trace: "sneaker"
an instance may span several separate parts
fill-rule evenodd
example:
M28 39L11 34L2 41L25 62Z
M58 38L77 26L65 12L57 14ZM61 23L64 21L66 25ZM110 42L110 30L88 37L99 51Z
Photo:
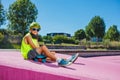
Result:
M73 55L68 59L66 60L73 63L74 63L79 56L79 53L77 53Z
M67 66L73 63L71 62L70 62L64 59L63 59L57 64L60 66Z

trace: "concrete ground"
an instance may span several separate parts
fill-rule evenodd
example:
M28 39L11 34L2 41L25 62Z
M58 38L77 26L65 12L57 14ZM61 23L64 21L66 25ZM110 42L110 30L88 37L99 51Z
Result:
M120 80L120 55L116 56L110 56L92 57L86 58L80 57L77 59L75 63L71 64L71 65L66 67L62 67L58 66L56 62L54 63L45 63L35 62L27 60L24 60L21 55L20 51L14 50L2 50L4 51L0 51L0 80L49 80L47 79L52 80ZM70 57L70 55L60 54L57 53L56 56L59 57L66 58Z

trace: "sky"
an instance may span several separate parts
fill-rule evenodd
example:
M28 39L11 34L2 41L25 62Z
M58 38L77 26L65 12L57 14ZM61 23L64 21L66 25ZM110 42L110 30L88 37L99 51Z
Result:
M36 6L38 10L38 14L36 22L38 22L41 26L42 29L41 30L39 33L40 35L44 36L48 33L56 32L60 33L58 32L68 33L72 35L73 36L76 31L80 29L84 29L85 31L85 26L88 25L88 24L92 18L96 16L100 16L104 21L106 25L106 31L108 30L110 26L115 25L117 25L119 32L120 30L120 0L31 0ZM9 7L9 5L16 1L17 0L1 0L2 3L6 11ZM2 26L3 28L6 26Z

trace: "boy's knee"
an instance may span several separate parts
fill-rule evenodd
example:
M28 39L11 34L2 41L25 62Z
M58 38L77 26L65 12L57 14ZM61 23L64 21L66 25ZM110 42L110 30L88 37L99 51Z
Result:
M42 47L43 49L46 48L47 48L44 44Z

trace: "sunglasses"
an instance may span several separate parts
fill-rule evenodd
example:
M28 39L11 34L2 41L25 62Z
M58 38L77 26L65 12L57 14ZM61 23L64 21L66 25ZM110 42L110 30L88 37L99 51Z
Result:
M41 29L33 28L32 28L33 31L37 31L37 32Z

